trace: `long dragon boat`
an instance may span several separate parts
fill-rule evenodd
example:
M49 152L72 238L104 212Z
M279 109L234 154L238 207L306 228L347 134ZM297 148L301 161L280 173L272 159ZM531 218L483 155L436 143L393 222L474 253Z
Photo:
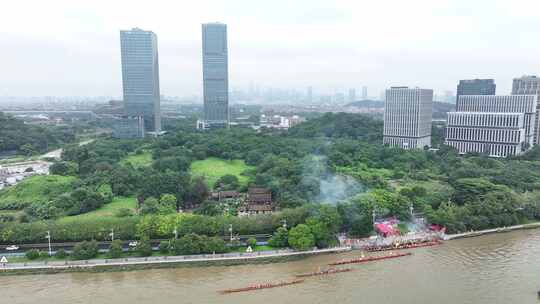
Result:
M329 269L323 270L315 272L300 274L295 275L295 277L301 278L304 277L308 277L324 275L335 274L339 273L352 271L352 269L350 268L343 268L341 269L331 268Z
M302 279L294 279L296 280L277 282L279 283L264 283L254 284L246 287L240 288L231 289L227 289L219 291L220 293L224 294L242 292L252 291L262 289L274 288L303 283L305 281Z
M398 244L383 246L374 246L366 247L363 249L369 252L388 251L395 250L410 249L423 247L434 246L442 244L442 242L440 241L427 241L429 242L411 243L406 243Z
M357 263L362 263L381 260L388 259L403 257L412 255L412 253L408 252L406 253L397 254L393 254L382 256L376 256L364 257L339 261L328 264L328 265L332 266Z

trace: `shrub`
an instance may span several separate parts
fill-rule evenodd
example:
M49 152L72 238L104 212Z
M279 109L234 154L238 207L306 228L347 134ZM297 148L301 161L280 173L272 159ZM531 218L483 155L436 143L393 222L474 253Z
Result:
M203 242L202 248L202 252L200 253L222 253L227 252L227 247L225 242L222 238L216 237L209 237L203 236L202 240Z
M131 209L127 208L121 208L116 211L114 215L117 217L121 218L126 217L133 216L133 211Z
M137 245L135 249L137 253L141 256L145 257L153 255L152 254L152 248L150 242L148 238L141 238L143 239L139 240Z
M59 249L55 252L54 256L59 259L66 259L64 258L68 257L68 253L63 249Z
M32 250L28 250L25 254L26 258L30 260L34 260L39 258L40 256L40 251L36 249L30 249Z
M283 247L287 247L288 245L288 232L286 228L282 227L281 227L277 229L277 230L273 235L268 242L271 247L276 247L278 248Z
M168 253L170 248L170 241L161 241L159 245L159 251L164 254Z
M89 259L96 257L98 253L98 246L96 241L84 241L74 246L72 255L74 259L78 260Z
M122 256L123 250L122 245L122 241L118 240L113 240L110 245L108 255L110 258L118 258Z
M246 242L247 246L249 246L253 248L256 246L257 240L254 238L249 238Z

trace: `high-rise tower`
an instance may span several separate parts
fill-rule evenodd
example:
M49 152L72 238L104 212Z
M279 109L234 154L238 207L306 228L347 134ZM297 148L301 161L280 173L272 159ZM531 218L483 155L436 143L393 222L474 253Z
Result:
M120 30L121 53L122 73L125 114L130 117L142 116L144 120L145 130L157 132L161 131L160 99L159 78L159 68L157 38L156 34L151 31L145 31L138 28L134 28L131 30Z
M229 98L228 81L228 58L227 35L227 25L220 23L207 23L202 25L202 42L203 64L203 84L204 106L204 124L205 128L225 128L229 126L229 107L228 102Z

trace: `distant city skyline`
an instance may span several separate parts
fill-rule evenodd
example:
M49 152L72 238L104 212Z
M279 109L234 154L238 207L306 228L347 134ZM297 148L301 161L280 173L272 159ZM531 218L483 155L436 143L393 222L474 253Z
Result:
M540 2L531 0L427 1L392 1L381 3L374 1L291 1L280 0L264 3L245 1L216 1L202 0L185 7L180 3L156 1L149 5L135 5L99 0L82 3L78 1L59 1L47 2L33 0L21 2L9 1L2 6L5 13L0 20L0 67L0 96L120 96L122 91L118 67L120 59L117 49L117 30L138 26L152 30L160 37L161 93L172 96L202 95L200 56L200 24L209 21L219 21L227 24L230 32L229 41L230 63L229 86L247 88L251 81L268 87L301 89L311 85L315 91L329 94L338 89L369 87L370 95L377 96L386 87L403 84L433 88L436 94L455 89L455 84L459 79L494 78L500 95L511 93L512 79L527 74L540 74L540 57L531 55L540 53L540 40L528 38L536 35ZM400 24L400 31L412 35L395 35L395 24ZM382 22L386 18L393 22Z

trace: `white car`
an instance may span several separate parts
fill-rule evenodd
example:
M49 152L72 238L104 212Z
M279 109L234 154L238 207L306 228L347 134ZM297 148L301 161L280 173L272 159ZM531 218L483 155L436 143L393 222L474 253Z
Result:
M11 245L5 248L7 249L5 250L10 251L15 251L19 249L19 246L13 245Z
M138 243L137 241L132 241L128 243L128 246L131 247L135 247L139 244Z

